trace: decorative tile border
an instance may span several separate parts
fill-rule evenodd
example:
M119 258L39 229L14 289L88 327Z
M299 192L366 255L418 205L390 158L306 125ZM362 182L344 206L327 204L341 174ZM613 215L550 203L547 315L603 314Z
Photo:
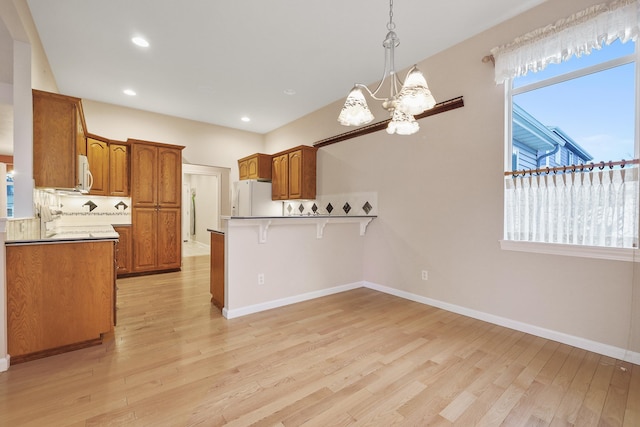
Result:
M300 201L285 201L285 216L301 216L324 215L342 215L355 216L378 215L377 200L377 192L365 192L361 193L356 193L329 195L325 195L319 196L316 200Z

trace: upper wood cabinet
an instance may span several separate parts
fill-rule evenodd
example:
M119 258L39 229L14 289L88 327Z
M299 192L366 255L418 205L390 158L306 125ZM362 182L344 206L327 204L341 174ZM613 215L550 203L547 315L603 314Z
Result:
M94 195L113 196L129 196L129 149L127 144L123 142L111 141L105 138L91 134L87 134L87 155L89 163L89 167L93 177L93 184L91 188L90 194Z
M88 135L87 140L87 154L89 165L89 169L93 177L93 182L91 187L90 194L95 195L109 195L109 145L108 141L92 135Z
M181 180L182 156L181 151L183 147L149 143L137 142L130 139L131 145L131 192L132 202L135 207L181 207Z
M109 146L109 194L112 196L129 196L129 146L125 143L110 141Z
M299 146L273 155L272 168L272 200L315 199L316 195L316 156L317 148L308 146Z
M284 200L288 199L289 176L288 172L289 168L288 164L289 158L288 154L273 155L272 160L272 200Z
M129 140L131 149L131 186L132 210L132 273L153 272L179 269L181 265L181 215L182 151L184 147L133 140Z
M73 189L78 185L78 155L87 155L86 136L86 128L81 101L81 99L42 91L33 90L33 170L35 187Z
M239 176L239 180L254 179L265 181L272 181L272 155L257 153L238 160Z

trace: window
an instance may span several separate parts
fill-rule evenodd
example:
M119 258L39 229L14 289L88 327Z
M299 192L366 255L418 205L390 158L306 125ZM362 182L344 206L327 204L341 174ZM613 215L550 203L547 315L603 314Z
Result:
M616 259L632 259L638 246L638 133L637 124L640 120L637 83L640 79L636 43L631 35L640 33L640 2L615 2L604 7L598 5L518 38L512 43L492 50L496 63L496 82L505 84L509 119L505 144L511 163L505 165L505 232L501 247L508 249L602 257Z
M579 58L574 57L560 64L551 64L543 71L512 79L511 100L528 114L528 122L522 123L516 116L511 136L527 141L531 149L543 153L553 150L558 145L574 150L575 155L585 162L596 162L635 158L635 82L636 76L635 43L631 41L624 44L618 41ZM548 135L541 131L537 134L532 133L530 125L549 129ZM564 134L558 136L558 130Z

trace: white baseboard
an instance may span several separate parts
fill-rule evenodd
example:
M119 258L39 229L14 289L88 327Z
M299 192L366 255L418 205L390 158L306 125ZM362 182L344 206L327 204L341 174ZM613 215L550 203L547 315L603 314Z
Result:
M559 332L483 312L448 303L388 287L368 282L364 282L364 286L371 289L442 309L459 314L508 328L555 341L603 355L640 365L640 353Z
M271 309L322 297L363 287L363 282L357 282L349 284L343 285L289 297L235 309L227 310L225 307L222 312L224 317L228 319L231 319Z
M8 355L0 359L0 372L3 372L8 370L9 369L10 361L10 356Z

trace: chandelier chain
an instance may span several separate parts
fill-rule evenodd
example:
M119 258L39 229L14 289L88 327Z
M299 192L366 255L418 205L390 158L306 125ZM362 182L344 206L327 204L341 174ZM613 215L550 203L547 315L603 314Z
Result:
M390 0L389 22L387 25L387 29L390 31L394 30L395 28L395 24L393 21L393 0Z

